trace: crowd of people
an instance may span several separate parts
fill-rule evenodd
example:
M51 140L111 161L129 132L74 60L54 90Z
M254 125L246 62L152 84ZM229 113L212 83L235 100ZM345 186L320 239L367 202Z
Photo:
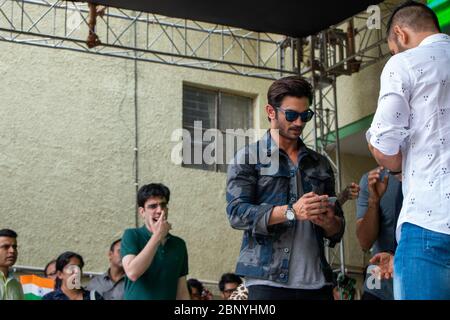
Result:
M381 75L381 87L377 110L367 136L368 148L379 166L362 176L359 184L353 183L336 196L334 172L328 158L308 148L300 137L305 126L315 116L310 107L313 100L313 88L306 79L296 76L285 77L274 81L268 90L266 112L271 127L260 140L238 151L227 172L226 211L231 227L244 232L235 273L224 274L218 284L222 299L275 300L279 299L332 300L341 289L325 256L324 246L334 247L345 233L344 202L357 198L356 236L363 251L370 251L372 255L364 283L363 300L420 299L450 299L450 215L448 209L450 202L450 149L448 145L450 129L450 37L440 32L438 20L433 11L421 3L409 1L394 10L387 27L388 45L392 54ZM182 299L205 300L212 299L212 295L199 280L188 278L188 250L184 240L170 233L169 211L170 191L164 184L153 183L140 187L137 197L139 213L144 223L141 227L124 230L122 238L112 242L109 252L110 267L106 273L95 278L84 288L79 284L84 262L80 254L66 251L45 267L45 275L55 280L54 290L42 298L51 300L148 299ZM23 295L20 284L9 271L17 259L17 234L11 230L0 230L0 299L20 299Z
M121 261L121 239L117 239L111 245L108 252L109 262L109 268L104 274L93 277L85 286L80 285L83 274L84 260L80 254L68 251L61 254L58 258L47 263L44 269L43 276L54 281L54 290L41 298L45 300L125 300L125 284L126 274ZM0 231L0 300L24 300L22 285L13 275L10 271L18 258L17 243L17 234L14 230L4 229ZM186 283L189 296L183 298L193 300L211 300L215 299L232 300L245 299L245 290L241 277L233 273L224 273L220 279L218 285L219 296L215 296L197 279L188 279ZM147 296L135 296L134 299L145 299Z

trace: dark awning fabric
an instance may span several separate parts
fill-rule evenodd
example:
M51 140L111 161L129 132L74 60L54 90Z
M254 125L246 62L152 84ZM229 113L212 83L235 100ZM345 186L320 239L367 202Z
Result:
M358 13L366 10L369 5L381 3L383 0L327 0L300 1L296 0L226 0L222 1L214 0L94 0L89 2L120 8L152 13L166 16L206 22L223 25L242 28L247 30L287 35L293 37L303 37L314 34L346 19Z

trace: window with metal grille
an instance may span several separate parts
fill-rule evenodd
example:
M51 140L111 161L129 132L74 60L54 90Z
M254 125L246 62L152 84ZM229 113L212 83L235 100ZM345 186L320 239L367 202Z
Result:
M183 141L183 166L186 167L219 172L226 172L227 168L227 163L240 146L236 141L240 139L246 143L250 142L251 138L244 134L249 129L253 128L253 116L252 111L253 101L251 98L223 92L219 90L211 90L184 85L183 90L183 128L189 131L191 137L190 141ZM202 156L205 151L215 156L215 160L213 164ZM235 149L230 152L232 146L228 145L227 151L227 140L229 144L233 140ZM221 138L214 135L211 137L211 132L216 132ZM209 129L215 129L218 131L212 131Z

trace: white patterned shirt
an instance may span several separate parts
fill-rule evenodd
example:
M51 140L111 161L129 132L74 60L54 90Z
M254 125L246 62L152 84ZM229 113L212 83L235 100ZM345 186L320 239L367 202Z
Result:
M399 242L402 224L408 222L429 230L450 235L450 36L440 33L425 38L417 47L395 55L386 63L381 76L381 85L378 106L371 127L367 133L367 140L384 155L396 155L401 149L403 161L402 165L403 189L404 200L396 231L397 240Z

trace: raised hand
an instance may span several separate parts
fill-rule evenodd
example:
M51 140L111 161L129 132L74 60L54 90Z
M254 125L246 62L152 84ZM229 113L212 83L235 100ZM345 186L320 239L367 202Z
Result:
M158 237L160 240L164 240L171 229L172 227L170 223L168 223L167 219L167 215L165 211L166 210L162 210L161 214L157 221L155 222L154 223L152 219L150 219L151 230L152 229L154 236Z
M393 268L394 255L390 253L386 252L382 252L377 254L371 259L370 258L370 263L378 266L380 275L381 278L388 279L392 278L394 273Z
M346 187L345 192L349 195L346 197L350 200L353 200L357 198L358 198L360 189L360 187L357 183L353 182L351 184Z
M353 200L357 198L359 195L360 187L357 183L353 182L347 186L346 187L339 195L338 198L340 204L342 205L349 200Z
M388 186L389 179L389 175L387 173L384 177L382 181L380 178L381 178L381 173L384 169L383 167L379 167L369 172L368 177L368 184L369 196L373 199L379 201L386 191Z

